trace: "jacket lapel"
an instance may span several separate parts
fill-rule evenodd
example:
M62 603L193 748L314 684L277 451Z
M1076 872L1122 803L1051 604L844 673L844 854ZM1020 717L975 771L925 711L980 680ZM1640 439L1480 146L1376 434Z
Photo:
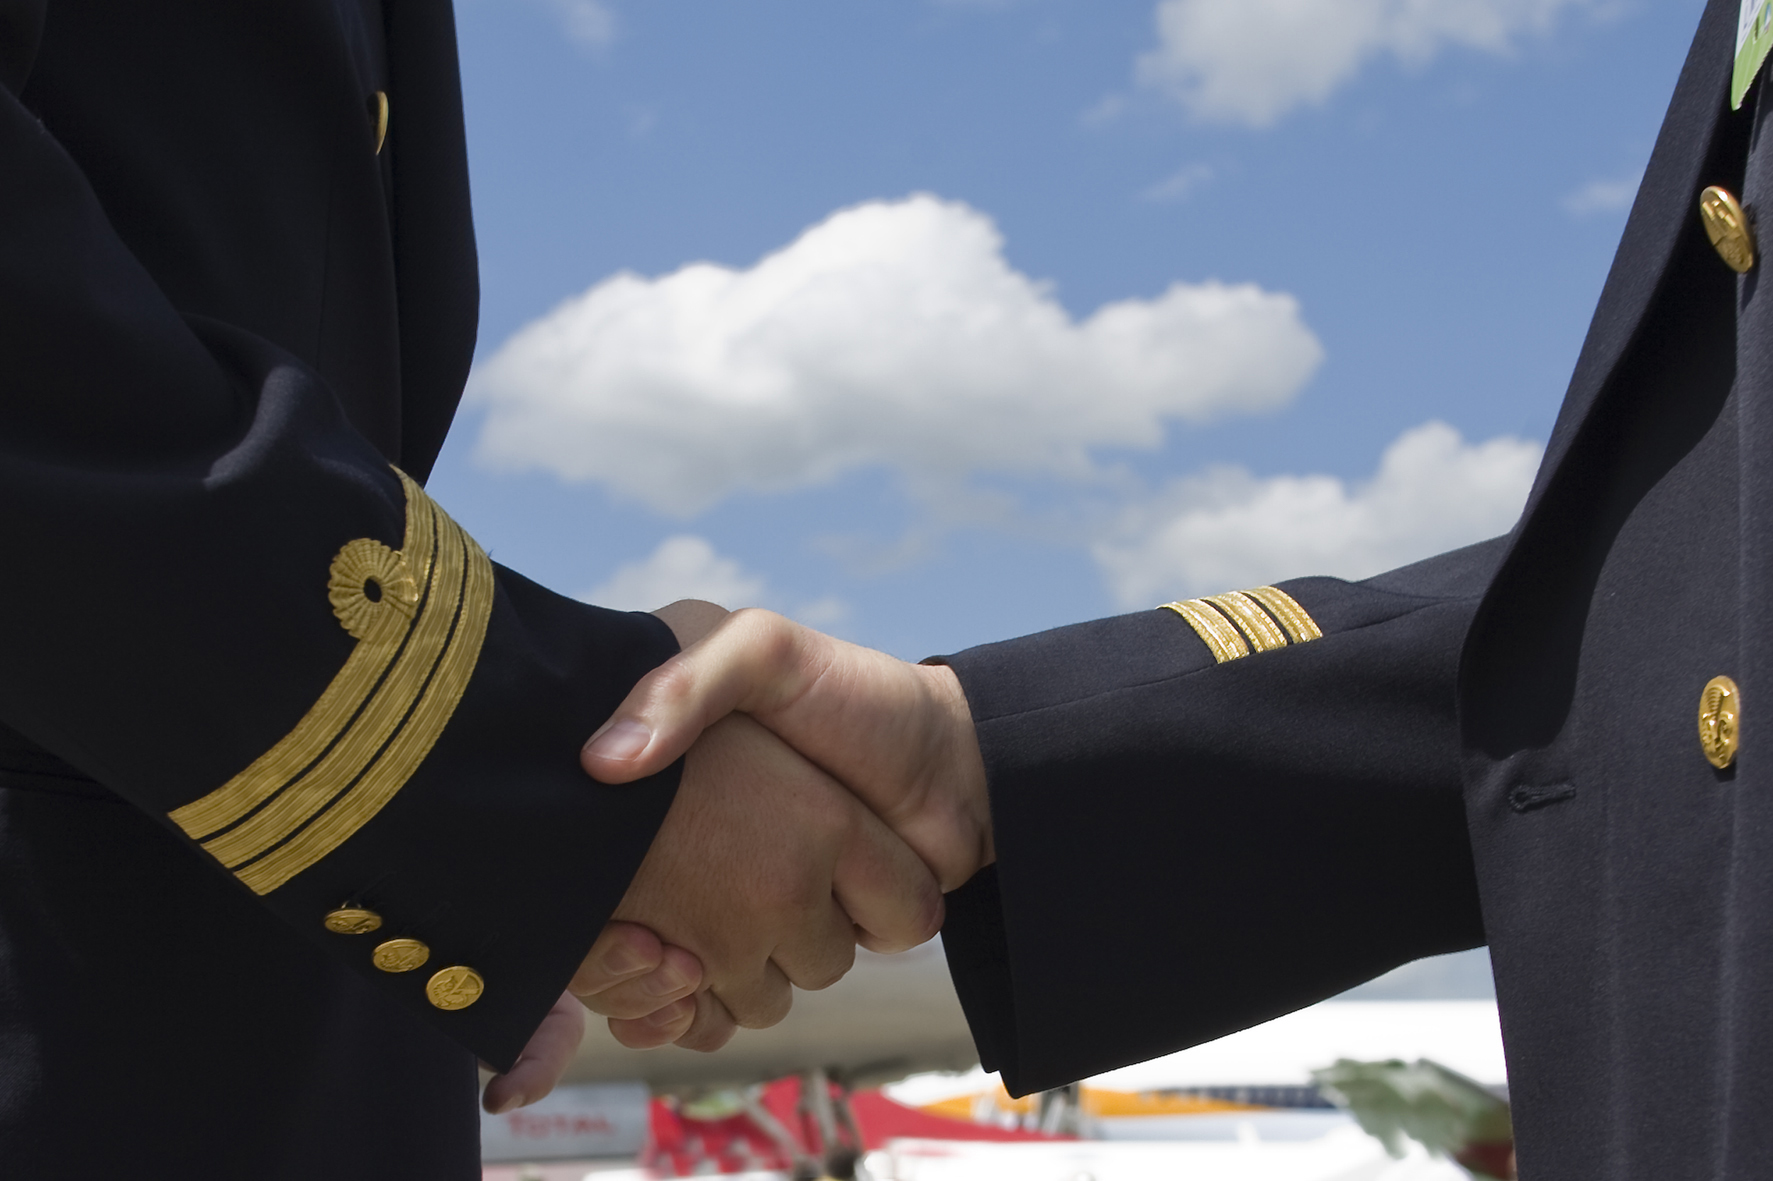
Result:
M1608 545L1604 504L1608 477L1610 403L1616 388L1625 396L1655 396L1633 377L1642 337L1682 320L1675 313L1687 310L1694 264L1714 262L1724 283L1722 264L1693 254L1706 248L1697 210L1698 193L1709 182L1738 188L1745 160L1739 141L1742 121L1725 119L1738 0L1709 0L1626 227L1525 510L1467 635L1459 675L1459 705L1466 750L1483 753L1474 770L1510 752L1545 746L1561 731L1574 690L1575 669L1587 615L1587 593Z
M1698 194L1705 184L1730 178L1701 178L1720 117L1726 111L1738 8L1738 0L1709 0L1688 55L1587 334L1522 519L1529 522L1610 378L1633 342L1668 268L1681 234L1698 228Z

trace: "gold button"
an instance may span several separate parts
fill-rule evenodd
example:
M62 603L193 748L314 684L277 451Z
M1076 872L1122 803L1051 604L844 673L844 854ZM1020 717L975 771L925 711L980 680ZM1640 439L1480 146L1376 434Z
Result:
M1699 737L1705 757L1715 768L1724 769L1731 765L1738 749L1740 700L1738 686L1728 676L1718 676L1709 681L1703 690L1698 715Z
M379 155L385 143L389 120L389 100L385 91L376 90L367 102L375 143L375 153Z
M328 913L323 920L327 930L334 933L351 935L371 933L382 926L382 917L374 911L360 908L339 908Z
M481 996L484 990L484 980L475 970L464 966L452 966L439 971L428 982L426 991L429 1001L437 1008L451 1011L463 1009L475 1003Z
M1732 194L1719 186L1710 186L1702 191L1700 203L1700 212L1707 235L1720 256L1737 273L1746 273L1755 264L1755 241L1752 227L1744 210Z
M429 959L430 951L427 945L417 939L399 938L380 943L372 954L372 961L375 967L385 972L396 973L411 971L423 965Z

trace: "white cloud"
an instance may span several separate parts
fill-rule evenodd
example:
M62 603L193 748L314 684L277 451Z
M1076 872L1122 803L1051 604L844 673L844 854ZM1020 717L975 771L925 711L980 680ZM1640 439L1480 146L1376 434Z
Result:
M641 561L623 564L610 579L583 596L586 601L617 610L652 610L679 599L694 598L710 601L732 609L766 603L766 580L745 571L738 561L720 556L706 539L691 535L679 535L664 539L651 555Z
M1092 449L1159 447L1169 419L1200 421L1286 405L1316 368L1323 353L1291 296L1248 285L1176 283L1155 298L1115 301L1076 321L1054 298L1050 287L1011 268L992 220L963 204L918 194L905 200L872 202L835 213L746 270L699 262L658 278L618 273L520 330L474 373L469 397L487 411L477 447L478 461L495 468L548 470L568 480L595 480L667 512L690 515L740 490L773 491L809 486L865 466L894 469L914 484L947 484L979 472L1084 477L1096 472Z
M791 606L770 590L766 578L746 570L739 561L719 554L708 540L696 535L677 535L664 539L648 558L621 565L613 576L581 597L584 601L618 610L652 610L683 598L702 599L732 609L755 606L777 609L810 626L828 629L849 619L851 606L839 596L826 596Z
M1621 179L1591 181L1564 197L1561 203L1566 212L1578 217L1594 214L1620 211L1628 208L1635 197L1642 180L1642 170L1635 174Z
M1545 31L1565 9L1596 6L1597 0L1160 0L1154 14L1160 44L1137 61L1139 81L1171 94L1199 119L1265 127L1296 106L1319 103L1372 60L1385 54L1409 66L1421 66L1449 45L1499 53L1511 50L1520 34Z
M1430 422L1402 433L1387 449L1372 480L1354 486L1326 474L1258 479L1242 469L1220 468L1174 484L1152 502L1130 511L1117 536L1095 547L1095 555L1117 599L1129 608L1309 574L1361 578L1507 531L1519 516L1542 453L1540 445L1508 436L1469 445L1446 423Z
M608 46L616 39L618 23L614 9L604 0L548 0L557 14L569 38L589 48L600 49Z

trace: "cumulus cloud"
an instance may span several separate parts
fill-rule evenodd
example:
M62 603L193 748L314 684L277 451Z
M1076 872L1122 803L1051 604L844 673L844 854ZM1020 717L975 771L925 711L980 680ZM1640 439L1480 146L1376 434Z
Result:
M748 570L738 561L721 555L706 538L686 534L668 537L645 559L621 565L609 579L581 596L582 600L618 610L651 610L683 598L705 599L734 610L744 607L763 607L780 611L812 627L829 629L849 619L850 604L839 596L825 596L798 603L788 602L771 590L765 577Z
M648 558L620 566L613 576L584 596L585 601L618 610L651 610L682 598L704 599L731 608L766 605L766 579L746 572L738 561L720 556L708 540L691 534L665 538Z
M567 480L594 480L666 512L688 516L742 490L777 491L813 485L855 469L880 466L933 486L980 473L1086 476L1097 470L1092 450L1161 446L1167 422L1273 410L1287 404L1319 365L1323 352L1291 296L1246 284L1178 283L1154 298L1114 301L1077 320L1054 298L1051 287L1011 268L992 219L961 203L917 195L840 210L746 270L699 262L658 278L617 273L520 330L474 373L469 398L486 410L476 457L491 468L550 471Z
M1597 0L1161 0L1154 12L1159 44L1137 61L1139 81L1168 93L1199 119L1264 127L1297 106L1319 103L1376 57L1389 56L1409 66L1423 65L1449 45L1491 52L1509 52L1521 34L1545 31L1565 9L1593 7Z
M1117 599L1129 608L1309 574L1360 578L1508 531L1522 508L1542 454L1540 445L1508 436L1468 445L1450 425L1430 422L1402 433L1387 449L1372 480L1354 485L1326 474L1258 479L1242 469L1220 468L1176 483L1149 503L1130 510L1117 535L1095 547L1095 555Z

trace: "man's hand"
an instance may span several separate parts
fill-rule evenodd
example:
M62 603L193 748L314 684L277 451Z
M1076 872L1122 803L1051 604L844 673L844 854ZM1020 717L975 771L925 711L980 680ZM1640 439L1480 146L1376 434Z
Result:
M690 1032L723 1042L731 1024L761 1028L778 1022L790 1008L792 984L811 990L839 980L852 964L856 943L880 951L901 950L926 941L940 928L942 903L938 886L915 854L850 793L748 717L734 716L715 722L689 747L683 776L672 808L614 917L643 927L699 958L704 970Z
M638 1050L672 1042L693 1050L718 1050L739 1026L720 999L703 987L702 963L685 949L664 943L645 926L611 920L566 990L591 1010L610 1019L610 1031L617 1040ZM696 599L682 599L653 613L672 627L680 646L689 649L726 620L727 609ZM873 949L893 949L895 941L860 924L854 933ZM900 945L921 942L940 925L940 901L929 933L917 933ZM654 760L657 769L668 765L676 753ZM701 733L686 735L678 755ZM524 1100L532 1103L546 1093L546 1087ZM879 839L875 831L862 844ZM854 949L843 952L846 964Z
M593 1011L608 1018L610 1030L621 1044L641 1050L674 1042L704 1049L718 1048L732 1033L729 1027L722 1035L704 1027L694 1041L684 1041L699 1010L695 995L703 983L702 963L687 950L662 943L652 931L636 924L613 921L607 924L568 986L568 994Z
M985 773L969 709L956 676L945 666L915 665L817 633L767 611L747 609L721 617L710 604L679 603L669 608L707 633L641 681L586 745L581 761L589 774L603 782L621 783L658 772L686 751L702 732L734 710L750 715L853 791L918 853L949 891L994 859Z
M610 1027L621 1042L634 1048L650 1048L688 1036L698 1005L693 994L701 982L701 962L683 949L663 944L651 930L633 924L613 921L606 925L565 992L544 1018L509 1072L490 1079L481 1098L484 1109L498 1115L533 1103L549 1094L558 1084L583 1039L586 1007L611 1018Z

